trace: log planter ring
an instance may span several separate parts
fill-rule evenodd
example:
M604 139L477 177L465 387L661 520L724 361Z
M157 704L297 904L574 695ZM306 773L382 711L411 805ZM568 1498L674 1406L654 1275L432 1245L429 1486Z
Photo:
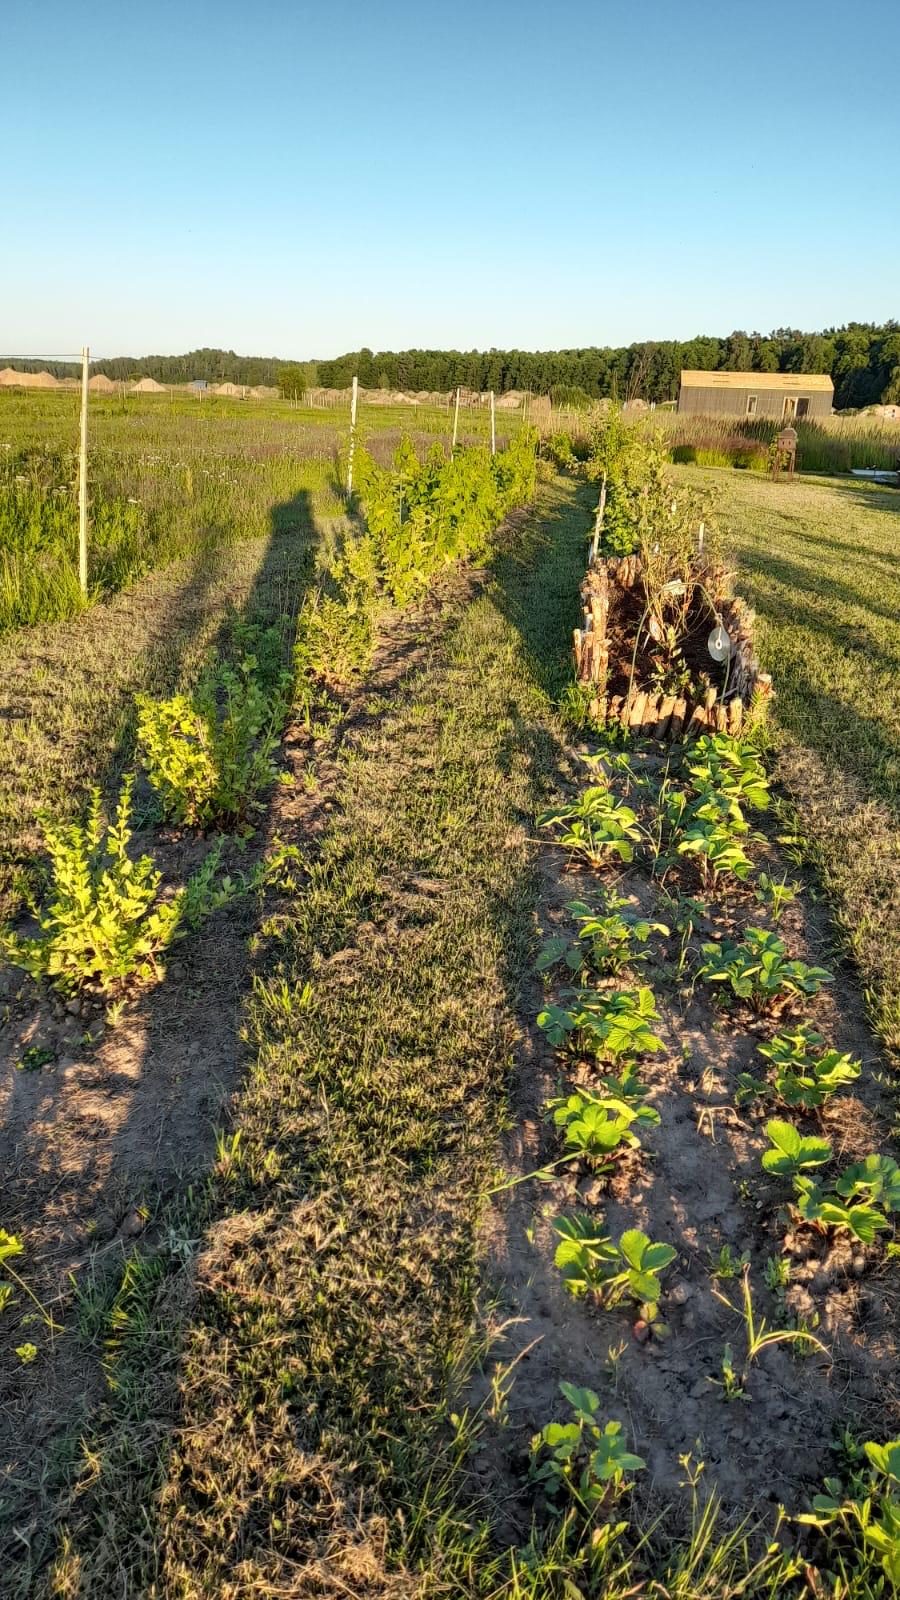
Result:
M621 691L623 642L627 647L626 681L629 677L635 625L624 629L625 614L634 612L636 590L643 593L641 558L634 554L619 558L597 558L590 567L580 589L585 624L574 632L574 653L577 680L596 691L590 703L591 720L603 724L619 724L637 731L644 737L674 743L716 730L734 735L765 712L771 692L771 678L759 668L753 642L754 613L741 598L732 594L725 570L703 566L697 571L729 636L731 648L722 688L710 687L698 698L685 698L642 687L636 670L633 684ZM610 661L617 640L621 658ZM709 657L707 665L713 670L715 665Z

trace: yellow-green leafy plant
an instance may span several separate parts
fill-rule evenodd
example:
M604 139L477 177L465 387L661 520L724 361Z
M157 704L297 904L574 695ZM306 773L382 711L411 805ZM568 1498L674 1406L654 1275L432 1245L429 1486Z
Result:
M256 657L244 656L236 668L224 662L203 676L193 692L158 700L139 694L137 738L143 764L167 820L199 828L250 828L250 819L261 809L260 793L276 779L277 771L273 758L287 706L290 683L289 674L280 675L274 687L261 683L256 673Z
M214 850L188 884L166 899L161 895L161 875L148 854L133 860L129 854L133 776L128 776L122 787L114 817L104 828L99 789L93 789L85 821L56 824L45 818L44 836L51 863L51 891L46 905L39 915L38 933L28 937L7 929L0 935L0 950L8 960L67 995L86 990L109 994L158 975L157 960L173 941L183 936L214 905L213 881L220 851Z

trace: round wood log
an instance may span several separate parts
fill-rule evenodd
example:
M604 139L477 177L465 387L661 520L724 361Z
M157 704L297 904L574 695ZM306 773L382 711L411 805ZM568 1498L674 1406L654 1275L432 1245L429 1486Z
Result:
M728 732L732 737L736 737L740 731L743 719L743 701L736 695L729 703L728 710Z
M688 705L685 697L680 697L675 700L671 714L670 737L672 741L677 741L681 736L688 711Z
M647 693L639 690L632 700L628 717L628 725L633 728L640 728L643 723L644 714L647 703Z
M676 702L675 697L663 695L661 699L660 710L654 732L654 737L659 740L663 740L667 734Z
M648 693L641 721L642 731L649 737L653 737L659 715L662 695Z
M705 706L698 702L693 708L684 733L685 740L689 740L699 735L706 727L708 714Z

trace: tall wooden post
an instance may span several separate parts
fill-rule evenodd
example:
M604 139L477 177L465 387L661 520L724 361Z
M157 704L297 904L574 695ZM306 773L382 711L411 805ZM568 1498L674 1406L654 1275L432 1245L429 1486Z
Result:
M496 454L496 434L495 411L495 398L494 391L490 390L490 409L491 431L491 452L492 456Z
M79 506L79 579L82 595L87 598L88 586L87 513L87 448L88 426L89 370L89 347L82 347L82 369L80 435L78 502Z
M460 388L458 385L456 390L453 428L451 450L451 456L454 452L457 445L460 398Z
M358 377L354 376L352 382L350 433L348 456L347 496L349 501L352 495L353 481L353 464L356 436L356 428L358 397Z

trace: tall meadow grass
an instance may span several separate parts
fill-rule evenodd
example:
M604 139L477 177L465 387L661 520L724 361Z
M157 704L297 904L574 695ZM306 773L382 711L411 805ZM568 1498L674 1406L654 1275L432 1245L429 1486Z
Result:
M309 533L315 520L340 515L349 416L277 402L245 402L215 398L200 402L182 393L161 397L91 397L89 415L89 557L90 599L118 591L149 570L279 528ZM73 616L84 604L78 581L77 443L79 398L76 394L0 390L0 630ZM360 418L359 436L379 459L393 454L402 432L412 430L420 445L450 434L451 418L442 408L371 407ZM461 416L460 437L467 442L486 442L490 418L478 413ZM519 419L497 414L498 439L505 440Z

